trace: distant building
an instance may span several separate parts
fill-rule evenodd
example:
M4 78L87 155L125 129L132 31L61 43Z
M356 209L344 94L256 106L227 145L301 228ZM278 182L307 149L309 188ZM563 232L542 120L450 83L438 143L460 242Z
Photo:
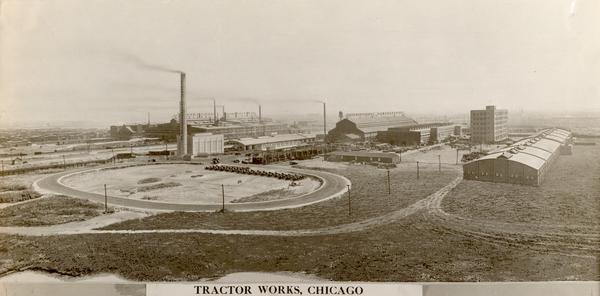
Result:
M487 155L475 160L469 162L463 165L463 169L464 179L503 183L530 185L536 186L541 184L554 161L562 154L571 154L571 149L570 142L571 134L569 131L558 129L550 129L542 132L535 136L524 139L517 142L510 146L494 151Z
M377 113L360 113L346 114L346 118L341 118L344 115L340 114L340 120L336 123L336 127L328 132L327 137L327 142L346 142L369 141L375 140L378 132L385 131L390 128L409 126L417 124L417 122L407 116L402 112L381 112Z
M214 134L222 134L226 140L266 136L270 136L276 134L289 134L294 132L295 130L284 123L268 122L254 123L226 124L213 126L212 125L206 126L192 126L192 129L196 132L206 132Z
M134 124L133 125L111 126L110 129L110 136L112 139L119 140L128 140L136 136L142 136L144 129L147 126L142 125Z
M455 125L444 123L429 123L425 124L419 124L408 126L390 128L386 131L379 132L377 138L379 142L382 142L400 146L410 146L431 144L441 142L449 138L450 136L455 135Z
M208 133L196 133L196 134L188 136L188 142L187 140L188 148L188 152L193 156L199 156L219 154L224 154L224 139L223 135L215 135Z
M504 109L498 109L494 106L486 106L486 109L482 110L471 110L470 115L470 122L471 142L475 144L491 144L501 142L508 139L508 110Z
M400 158L398 154L394 153L373 152L359 151L350 151L348 152L337 151L329 153L325 155L325 161L338 162L352 162L371 163L375 162L386 163L396 163L400 162Z
M233 145L237 151L269 151L290 149L314 144L316 140L315 134L278 134L278 135L258 137L256 138L247 138L235 139L227 141L227 145Z

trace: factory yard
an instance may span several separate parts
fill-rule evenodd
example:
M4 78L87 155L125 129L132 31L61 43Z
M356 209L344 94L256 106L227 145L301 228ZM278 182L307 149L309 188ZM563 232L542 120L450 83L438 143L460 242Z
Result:
M31 269L72 276L79 276L110 272L132 280L156 281L197 280L246 271L276 272L280 271L301 272L331 280L387 281L456 281L597 280L599 248L584 244L588 249L571 250L582 241L579 237L575 245L567 243L569 237L561 233L562 244L538 244L535 237L509 234L520 239L515 242L485 235L484 225L468 226L469 221L489 220L493 222L546 223L562 223L549 217L527 220L527 210L520 207L528 197L537 203L544 202L543 194L556 191L557 196L564 194L557 185L550 185L553 179L558 178L581 185L583 190L573 194L574 203L589 201L583 207L594 207L594 176L578 182L570 179L580 177L576 169L589 170L597 175L598 163L584 160L598 152L596 147L577 147L573 155L559 158L541 189L548 191L536 197L536 187L518 187L529 195L509 203L496 204L490 199L503 200L491 186L510 185L463 181L445 197L433 194L462 176L460 168L454 165L456 151L446 146L436 150L408 154L396 168L390 170L391 192L388 196L386 170L370 165L325 162L320 159L300 161L294 167L312 168L344 176L352 182L351 204L347 203L349 194L303 207L273 211L237 212L173 212L150 215L131 213L133 219L76 234L54 234L43 236L0 235L0 273ZM237 185L237 178L250 176L242 175L231 177L203 173L204 166L187 164L166 164L100 171L94 174L74 176L63 181L87 190L102 191L105 180L115 184L110 194L130 195L120 190L135 187L137 196L190 186L204 177L211 183ZM574 213L568 222L577 225L593 218L593 211L589 216L577 217ZM145 186L174 183L181 185L138 192ZM445 220L434 211L441 204L453 219ZM507 204L515 214L504 219L509 212L502 209ZM473 186L479 189L465 194L465 186ZM437 155L441 155L442 171L438 172ZM416 174L416 161L421 161L419 179ZM213 231L217 233L195 233L194 230ZM287 163L280 163L281 170L291 166ZM556 209L568 211L561 203ZM522 235L532 231L525 226ZM593 244L596 240L584 234ZM559 198L549 197L551 203ZM583 192L590 193L576 199ZM268 178L269 182L282 180Z
M224 187L226 203L239 202L260 201L296 197L316 190L322 184L318 179L308 177L296 182L296 186L292 186L290 181L269 177L206 170L204 165L182 164L164 164L160 165L134 166L125 168L93 170L63 178L62 183L70 187L83 191L104 194L104 184L107 184L107 192L109 196L164 202L193 204L191 203L213 204L222 202L222 184Z

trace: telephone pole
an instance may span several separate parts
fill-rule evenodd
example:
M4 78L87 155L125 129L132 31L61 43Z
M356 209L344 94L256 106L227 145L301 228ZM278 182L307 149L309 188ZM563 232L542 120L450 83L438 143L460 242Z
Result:
M441 172L441 155L438 155L438 172L442 173Z
M108 185L104 184L104 192L105 202L104 200L105 209L104 213L107 213L108 212L107 207L107 186Z
M62 155L63 161L63 169L66 170L66 164L65 155L64 154Z
M417 161L417 179L419 179L419 161Z
M351 213L351 194L350 185L347 185L348 199L348 214L350 217Z
M388 195L392 194L391 193L390 177L390 172L388 168L387 171L387 179L388 191Z
M224 184L221 184L222 190L222 211L224 214L225 210L225 199L224 188Z

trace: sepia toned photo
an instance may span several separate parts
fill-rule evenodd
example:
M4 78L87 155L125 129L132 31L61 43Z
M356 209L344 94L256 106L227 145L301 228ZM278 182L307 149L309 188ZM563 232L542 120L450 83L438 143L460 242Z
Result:
M433 284L420 295L451 295L437 283L467 282L452 289L478 289L471 296L498 286L470 284L527 282L549 293L569 290L552 282L568 282L587 295L599 295L600 205L600 2L592 0L307 1L235 0L0 0L0 284L3 295L79 294L79 287L96 287L99 294L148 295L144 283L304 283L299 286L194 286L187 294L272 295L373 295L361 285L336 286L338 282ZM155 296L171 288L151 288Z

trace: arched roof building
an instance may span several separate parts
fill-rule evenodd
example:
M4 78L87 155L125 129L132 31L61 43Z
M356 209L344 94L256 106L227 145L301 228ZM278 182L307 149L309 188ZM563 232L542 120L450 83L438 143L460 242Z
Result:
M529 138L523 139L510 146L500 149L480 158L467 163L463 165L463 169L464 179L503 183L508 183L530 185L538 186L542 183L547 172L552 164L561 153L566 151L570 151L569 142L572 133L565 130L559 129L549 129L543 131L537 135Z

